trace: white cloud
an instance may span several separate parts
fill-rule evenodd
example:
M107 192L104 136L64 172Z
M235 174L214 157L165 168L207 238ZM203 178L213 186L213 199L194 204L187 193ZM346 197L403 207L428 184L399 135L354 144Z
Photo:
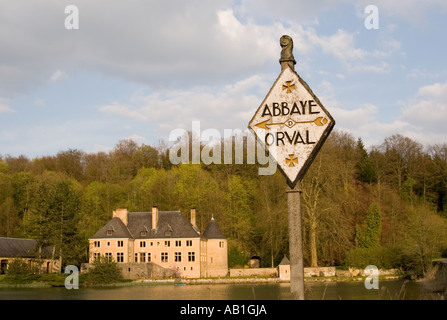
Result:
M254 111L263 102L258 93L266 87L266 82L261 75L255 75L230 85L222 86L201 86L186 90L182 89L172 90L159 90L155 93L147 94L138 93L131 97L125 102L108 104L100 107L100 111L110 115L119 115L151 124L165 133L176 128L189 129L192 121L200 121L203 128L215 128L219 130L228 129L245 129Z
M0 113L11 113L15 111L8 105L8 100L6 99L0 98Z
M363 137L365 145L378 144L382 143L383 139L396 133L402 134L425 144L443 143L446 141L447 131L445 124L447 123L447 83L434 83L436 84L424 86L419 89L414 97L405 102L401 103L402 107L400 114L394 119L388 118L391 122L384 122L378 119L379 111L377 106L370 104L366 104L350 110L339 108L335 100L335 107L331 107L331 112L337 123L336 128L352 133L355 137ZM330 94L330 99L334 99Z
M144 143L146 140L146 138L141 136L142 135L134 134L133 135L123 138L127 140L132 140L137 143Z
M67 74L60 70L58 70L52 74L50 78L50 81L54 81L53 82L67 79Z
M443 83L436 83L434 84L421 87L418 91L418 96L426 96L434 98L447 100L447 83L441 84Z
M380 73L384 68L377 59L383 59L383 52L370 53L356 45L356 34L342 29L337 30L331 35L320 35L311 26L315 26L315 16L325 5L331 8L347 1L332 2L320 0L316 3L283 1L273 3L269 1L246 1L236 4L229 0L221 1L142 1L123 2L100 0L95 1L81 0L76 1L79 11L81 25L79 30L71 31L64 28L64 3L45 0L36 3L32 2L24 5L19 1L12 2L0 12L0 30L8 30L0 33L0 45L3 49L0 67L0 93L22 92L31 86L44 83L48 79L55 81L63 79L72 72L94 72L157 88L172 86L220 85L246 77L270 66L280 57L279 37L284 34L290 34L294 39L298 59L309 57L321 50L327 55L337 59L356 72L364 65L377 65ZM390 40L387 48L397 48L399 44ZM257 19L265 15L271 16L272 20ZM371 66L367 71L376 71ZM310 19L298 19L306 16Z
M402 104L404 105L401 116L401 120L408 122L414 129L410 136L418 136L421 142L431 143L435 138L437 142L445 142L447 135L446 122L447 124L447 83L436 83L432 85L427 85L420 88L419 89L415 97Z

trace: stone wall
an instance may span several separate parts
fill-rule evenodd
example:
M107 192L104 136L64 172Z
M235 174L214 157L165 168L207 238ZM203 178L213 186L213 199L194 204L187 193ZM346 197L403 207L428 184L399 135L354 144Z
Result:
M335 276L335 267L307 267L305 268L304 269L304 276L307 277L317 276L318 277L326 277Z
M122 271L123 278L128 279L150 279L148 278L157 279L165 279L177 276L173 270L164 268L156 264L152 263L118 263L117 265ZM81 266L81 273L87 272L92 266L91 264L83 263Z
M269 277L277 277L278 275L278 269L276 268L246 268L244 269L230 269L229 271L230 277L254 277L258 276Z
M365 269L350 268L347 270L337 270L336 272L336 276L341 277L346 277L365 276L370 274L365 274ZM381 276L388 275L396 275L400 274L400 270L398 269L379 269L379 275L383 275Z

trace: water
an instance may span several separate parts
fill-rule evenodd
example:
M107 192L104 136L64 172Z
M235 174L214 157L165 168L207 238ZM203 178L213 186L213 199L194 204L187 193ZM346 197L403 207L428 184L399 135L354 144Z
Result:
M290 299L290 286L287 282L277 284L226 284L204 285L184 285L180 286L170 285L151 285L96 288L84 288L68 290L64 288L22 288L0 289L0 300L6 300L10 299L17 300L80 300L286 300ZM402 300L437 299L441 297L425 292L420 283L401 280L380 281L380 288L376 290L366 290L363 281L353 282L306 282L306 299L313 300L376 300L381 299Z

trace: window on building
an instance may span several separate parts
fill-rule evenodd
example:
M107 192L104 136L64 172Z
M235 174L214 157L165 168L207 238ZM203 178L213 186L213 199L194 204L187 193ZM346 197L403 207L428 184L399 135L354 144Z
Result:
M140 253L140 262L146 262L146 253L142 253L144 252Z
M166 247L170 247L170 241L164 241L164 246Z
M147 253L147 262L151 262L151 253Z
M175 246L178 247L182 246L181 245L181 241L180 240L176 240L175 242Z
M111 244L109 240L107 243L107 246L111 246L109 245Z
M112 236L113 232L114 231L110 229L108 230L107 231L107 236Z
M186 246L192 246L192 240L186 240Z
M166 252L162 252L161 255L161 262L168 262L168 253Z
M224 242L223 241L219 241L219 248L224 248Z
M105 259L108 261L112 261L113 259L112 253L105 253Z
M175 252L175 262L181 262L181 252Z
M124 262L124 253L122 252L118 252L117 255L117 262Z
M137 263L138 261L138 253L135 253L135 258L134 262Z
M195 252L188 252L188 261L191 262L195 262Z
M141 231L140 234L140 236L144 236L143 237L147 236L147 231Z
M95 247L99 248L100 246L100 241L94 241L94 247Z
M117 246L119 247L123 247L124 245L124 241L119 240L118 242L117 240Z
M100 253L93 253L93 260L95 261L100 259Z
M140 247L146 247L146 241L140 241Z

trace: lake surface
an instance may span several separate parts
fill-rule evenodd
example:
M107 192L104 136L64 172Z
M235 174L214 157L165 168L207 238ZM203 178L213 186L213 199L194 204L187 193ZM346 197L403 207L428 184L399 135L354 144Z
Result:
M275 284L224 284L202 285L150 285L96 288L83 288L68 290L64 288L7 288L0 289L0 300L97 300L286 300L290 299L290 283L277 283ZM420 282L398 280L380 281L378 290L366 290L363 281L347 282L305 282L307 300L376 300L380 299L393 300L439 299L439 296L426 292Z

